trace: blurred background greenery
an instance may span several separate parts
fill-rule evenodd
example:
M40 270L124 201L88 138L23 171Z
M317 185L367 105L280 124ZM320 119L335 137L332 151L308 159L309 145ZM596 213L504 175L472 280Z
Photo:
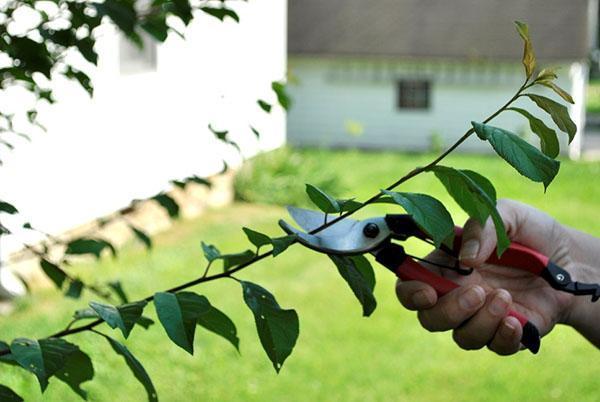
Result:
M268 258L238 275L270 289L283 307L297 309L300 316L300 335L297 346L277 376L259 343L251 313L243 303L239 284L229 279L195 287L193 291L205 295L236 322L241 340L241 356L224 340L198 328L195 357L172 345L159 324L148 329L135 328L137 335L125 343L149 371L162 401L485 401L526 400L597 401L597 350L570 328L559 327L544 339L538 356L525 352L505 359L486 351L466 352L455 347L449 333L429 334L419 326L414 313L404 310L395 299L393 274L376 267L378 308L370 318L362 318L360 306L327 257L296 245L276 259ZM123 249L118 260L105 258L98 263L79 264L71 269L89 281L120 278L134 300L198 276L204 267L200 241L218 244L223 252L236 252L248 246L241 227L246 226L274 235L281 233L276 220L287 216L282 206L263 203L307 205L303 182L313 183L340 197L366 198L411 169L432 159L432 155L284 149L257 157L240 171L235 187L239 201L226 208L211 211L194 220L180 220L170 230L155 237L155 247L149 254L136 242ZM446 163L455 167L477 169L495 183L499 196L523 200L549 213L562 222L600 237L598 206L600 187L592 180L600 176L600 163L563 161L559 176L544 195L543 187L516 175L508 165L497 157L461 155L450 157ZM15 313L0 323L1 339L9 340L17 336L40 337L64 327L75 309L83 307L88 300L71 301L51 288L19 299ZM97 377L84 387L89 390L89 401L115 400L132 402L147 400L142 386L132 378L123 360L109 351L109 345L91 332L72 337L94 360ZM43 400L36 379L12 367L2 367L0 381L19 392L28 401ZM466 218L432 175L422 175L402 186L404 190L432 193L448 206L458 224ZM62 383L52 379L43 401L70 402L78 398ZM363 216L400 210L388 205L377 205L360 212ZM410 243L409 250L418 255L428 252L426 246ZM101 325L100 329L122 340L119 333ZM151 304L146 311L155 318Z

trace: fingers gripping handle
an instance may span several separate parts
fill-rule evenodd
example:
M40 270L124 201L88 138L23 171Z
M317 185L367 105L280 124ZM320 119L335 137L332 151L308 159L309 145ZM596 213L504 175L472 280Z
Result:
M459 287L457 284L430 271L409 257L406 257L404 261L394 271L398 277L404 281L416 280L427 284L433 287L436 291L438 296L442 296ZM540 337L538 329L523 315L515 311L510 310L508 316L514 317L520 322L523 329L523 333L521 343L533 353L537 353L540 347Z

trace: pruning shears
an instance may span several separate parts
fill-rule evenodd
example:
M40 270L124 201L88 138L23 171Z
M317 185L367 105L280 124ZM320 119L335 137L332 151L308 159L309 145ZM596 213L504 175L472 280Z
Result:
M403 281L415 280L430 284L440 297L459 287L455 282L434 273L415 260L430 262L407 254L402 246L391 240L404 241L413 236L431 244L433 239L420 228L409 214L393 214L362 220L342 219L319 231L315 230L325 223L326 215L320 212L288 206L289 213L302 230L298 230L282 219L278 223L287 233L296 235L300 244L319 252L334 255L350 256L369 252L375 256L376 261L392 271ZM528 272L547 281L554 289L576 295L590 295L593 301L600 299L600 285L580 283L572 280L569 273L540 252L520 244L513 242L499 259L494 252L486 263L510 267ZM517 318L523 329L521 343L533 353L537 353L540 347L540 334L538 328L521 313L511 310L507 315ZM456 259L462 240L462 228L456 227L453 248L441 244L440 249ZM433 264L467 275L473 271L459 267L458 258L454 267L437 264Z

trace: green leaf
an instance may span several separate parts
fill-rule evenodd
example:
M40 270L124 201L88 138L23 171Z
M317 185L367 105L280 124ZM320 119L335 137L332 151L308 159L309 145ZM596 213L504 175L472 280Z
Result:
M158 402L158 397L151 379L142 365L128 349L126 346L111 338L103 334L102 334L107 340L115 352L124 358L128 366L136 378L144 387L147 393L149 402Z
M43 393L47 387L49 378L65 367L68 357L72 354L80 350L77 346L59 338L54 338L35 340L24 338L17 338L11 343L10 347L11 353L14 359L20 366L36 375L40 384Z
M257 99L257 103L261 109L267 113L270 113L272 106L272 105L263 100L259 99L258 101Z
M40 265L43 271L59 290L62 289L64 282L67 278L66 273L56 265L42 258L40 261Z
M160 14L158 15L152 15L141 23L141 27L147 32L160 42L164 42L168 36L168 32L169 28L166 22L165 15Z
M181 19L183 23L187 26L192 19L193 19L192 8L189 0L173 0L173 5L172 12Z
M107 248L115 258L117 254L115 247L109 242L103 239L89 238L82 237L74 240L68 243L65 253L73 255L78 255L93 254L98 260L101 256L102 252Z
M248 250L239 253L220 255L219 258L223 260L223 267L224 271L227 271L234 267L248 262L252 260L256 255L253 250Z
M0 212L4 212L10 214L14 214L18 213L18 210L11 204L7 202L3 201L0 200Z
M253 132L257 139L260 139L260 135L261 136L259 131L254 128L255 127L250 126L251 131Z
M172 218L177 218L179 215L179 210L180 210L179 206L175 200L167 194L161 193L151 198L154 200L162 207L167 211L168 215Z
M106 0L102 3L91 3L97 10L99 15L103 16L104 15L108 16L125 34L133 34L137 20L137 16L132 2L124 0Z
M227 17L229 17L235 21L239 23L240 20L238 15L232 10L224 7L214 7L204 6L199 8L200 10L222 21Z
M296 241L296 235L289 235L281 237L275 238L270 239L273 246L273 257L277 256L283 252L291 245Z
M203 252L204 255L208 262L210 263L217 259L221 256L220 252L215 246L207 244L202 241L201 244Z
M370 316L377 306L377 303L373 293L375 282L375 278L372 267L366 258L362 256L357 256L349 257L345 256L329 255L329 257L335 264L340 274L350 287L352 291L361 304L363 311L363 316Z
M208 127L211 132L220 140L222 141L226 141L227 140L228 130L225 130L219 131L213 128L211 124L209 124Z
M0 384L0 401L5 402L22 402L24 401L22 397L21 397L9 388L5 386Z
M545 68L541 70L537 76L535 81L537 82L542 81L550 81L558 78L556 71L559 69L555 67L554 68L550 67L552 68Z
M524 65L527 78L531 77L535 69L536 65L536 60L531 41L529 37L529 32L527 24L517 21L515 21L516 27L519 34L524 42L524 49L522 61L523 65Z
M191 182L198 184L208 186L206 187L211 188L212 187L212 183L208 180L207 179L196 176L191 176L187 178L186 177L186 181Z
M114 329L118 327L126 338L128 337L132 329L141 316L145 307L148 302L140 301L126 304L115 307L111 305L91 301L89 304L92 309L96 311L101 318L112 328Z
M96 319L100 317L97 312L93 309L89 307L86 308L77 310L74 312L73 317L74 320L91 319Z
M483 226L490 214L495 225L497 240L497 253L499 257L510 244L502 219L496 209L496 192L492 184L484 177L475 172L468 170L458 170L448 167L438 165L431 168L430 169L442 183L448 192L457 203L469 216L474 218Z
M528 119L532 132L536 134L539 138L542 152L551 158L556 158L559 153L559 142L555 131L545 125L543 121L537 118L524 109L512 107L507 109L519 113Z
M382 190L383 193L390 196L397 204L401 205L414 220L420 228L430 235L436 246L439 247L444 241L452 239L454 235L454 224L451 216L441 202L434 198L424 194L396 192Z
M151 318L145 316L141 316L136 323L136 325L138 325L144 328L145 329L147 329L155 323Z
M83 289L84 285L82 281L78 279L76 279L71 281L67 290L65 293L65 296L70 298L77 299L81 296L81 293Z
M252 244L258 248L262 247L262 246L271 244L271 238L268 236L262 233L253 230L243 226L243 230L246 235L248 239Z
M117 296L122 304L126 304L130 302L129 301L120 281L111 281L113 282L108 282L108 284L109 288L113 290L113 291Z
M283 108L287 111L291 105L291 100L289 96L286 92L284 83L276 82L272 82L272 88L276 95L279 103Z
M568 110L565 106L558 103L546 97L532 94L525 94L542 109L549 114L556 125L560 130L568 134L569 139L569 143L573 140L577 130L575 123L570 118Z
M472 122L473 127L480 139L489 141L496 152L521 174L533 181L543 183L545 188L550 184L558 172L560 164L558 161L550 158L542 153L536 148L516 135L503 129L483 124Z
M75 392L85 400L87 399L87 392L80 387L82 383L92 380L95 374L92 362L89 356L80 350L77 350L69 355L64 366L56 372L56 376L58 379L65 383Z
M237 336L237 330L234 323L229 318L229 317L209 303L209 308L200 314L198 318L197 324L214 333L226 339L239 351L239 339Z
M317 187L310 184L306 184L306 192L309 197L314 204L322 211L326 213L335 213L340 211L340 207L336 199Z
M362 203L355 201L353 197L352 199L338 199L336 200L340 207L340 212L354 211L363 205Z
M285 360L291 353L299 335L299 322L297 312L291 309L287 310L280 307L272 294L260 286L250 282L242 281L243 295L244 301L253 313L258 333L261 343L275 370L279 372Z
M538 84L545 86L551 89L562 98L562 99L571 104L575 103L573 99L570 94L560 87L553 82L551 81L545 80L541 80L543 81L538 81Z
M154 303L159 320L163 326L169 337L174 343L188 352L193 355L193 345L196 325L199 315L208 310L210 305L207 299L192 292L180 292L175 294L163 292L159 292L154 295Z
M138 240L143 243L149 251L152 247L152 241L150 237L143 231L130 224L129 227L132 231Z

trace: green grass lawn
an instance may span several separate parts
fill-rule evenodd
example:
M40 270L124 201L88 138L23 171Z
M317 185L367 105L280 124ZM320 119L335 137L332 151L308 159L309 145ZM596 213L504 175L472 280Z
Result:
M146 331L137 327L126 344L145 366L152 378L162 401L545 401L598 401L598 351L569 328L558 328L543 340L541 352L535 356L527 352L506 359L487 351L465 352L454 346L450 333L430 334L420 327L413 312L405 311L395 299L392 274L382 269L377 270L377 309L371 318L362 318L360 306L327 257L295 245L276 259L269 258L240 273L238 277L261 284L275 294L281 306L297 308L300 318L300 335L297 346L278 376L260 346L252 316L243 302L239 284L229 279L195 287L194 291L205 295L236 322L241 342L241 356L224 340L198 328L195 356L191 356L170 342L159 324ZM274 235L280 232L276 221L286 215L283 207L238 203L226 208L209 212L198 219L178 222L171 230L156 237L154 248L148 255L138 243L125 247L116 261L106 258L96 264L84 264L71 268L89 280L121 279L132 298L140 298L200 275L204 266L200 240L216 244L225 252L242 251L247 245L241 226L248 226ZM458 156L448 159L448 165L479 170L495 183L500 197L516 198L549 212L564 223L600 236L600 163L563 162L559 176L544 195L543 185L534 184L519 176L496 157ZM377 153L303 151L303 158L319 158L323 170L343 175L344 195L364 199L413 168L430 160L432 156ZM68 301L51 289L20 299L15 313L0 320L0 338L7 341L17 336L42 337L63 327L74 309L84 306L88 300ZM119 356L114 355L106 342L91 332L70 337L95 360L96 378L86 386L91 401L145 401L145 393ZM31 401L42 400L36 379L16 368L2 366L0 380ZM404 185L405 190L433 193L446 203L458 223L466 219L432 175L423 175ZM52 379L43 400L61 402L78 400L64 384ZM397 210L390 206L374 206L364 214ZM101 330L121 339L118 333L102 325ZM411 250L420 254L427 250L419 246ZM155 318L152 304L145 311Z

